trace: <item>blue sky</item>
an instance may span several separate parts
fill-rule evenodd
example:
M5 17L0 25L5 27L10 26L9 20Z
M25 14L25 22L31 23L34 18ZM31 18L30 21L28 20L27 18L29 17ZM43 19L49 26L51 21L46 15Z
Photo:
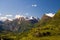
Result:
M57 12L60 8L60 0L0 0L0 18L2 16L11 15L15 16L16 15L22 15L29 16L33 16L41 18L42 15L46 13L53 13Z

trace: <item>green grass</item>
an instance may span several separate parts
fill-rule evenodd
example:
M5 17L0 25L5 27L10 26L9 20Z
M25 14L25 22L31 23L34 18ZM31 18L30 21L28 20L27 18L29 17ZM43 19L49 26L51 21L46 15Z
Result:
M40 37L35 37L29 38L31 37L25 37L20 40L60 40L60 36L55 35L57 36L52 36Z

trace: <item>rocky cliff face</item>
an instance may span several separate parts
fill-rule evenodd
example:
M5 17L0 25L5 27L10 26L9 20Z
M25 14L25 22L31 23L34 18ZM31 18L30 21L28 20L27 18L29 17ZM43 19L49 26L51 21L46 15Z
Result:
M0 25L2 25L1 27L3 26L3 28L5 31L9 31L16 32L20 32L28 30L34 27L32 26L39 21L35 18L33 16L31 20L30 18L26 19L25 17L21 17L19 18L13 19L13 21L8 20L8 19L4 21L3 25L2 24L2 22ZM2 28L0 28L1 30Z

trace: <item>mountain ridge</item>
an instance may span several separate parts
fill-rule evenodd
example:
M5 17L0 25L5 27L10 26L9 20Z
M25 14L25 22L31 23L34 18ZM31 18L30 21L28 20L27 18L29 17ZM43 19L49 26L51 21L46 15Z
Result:
M27 40L25 39L30 40L44 40L42 39L46 40L44 39L53 40L53 38L49 38L52 36L55 36L56 38L56 34L58 36L59 35L60 37L60 10L59 10L52 19L47 22L47 24L45 24L45 25L41 27L41 26L34 28L31 29L33 30L29 30L31 31L27 33L27 36L22 37L21 40ZM58 39L59 39L59 38L58 37ZM54 39L54 40L55 40L56 39Z

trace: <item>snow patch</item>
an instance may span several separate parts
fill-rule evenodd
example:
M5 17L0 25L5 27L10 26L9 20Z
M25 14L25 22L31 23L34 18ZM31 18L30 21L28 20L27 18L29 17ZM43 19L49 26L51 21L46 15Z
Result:
M56 14L50 13L46 13L47 16L52 17Z

